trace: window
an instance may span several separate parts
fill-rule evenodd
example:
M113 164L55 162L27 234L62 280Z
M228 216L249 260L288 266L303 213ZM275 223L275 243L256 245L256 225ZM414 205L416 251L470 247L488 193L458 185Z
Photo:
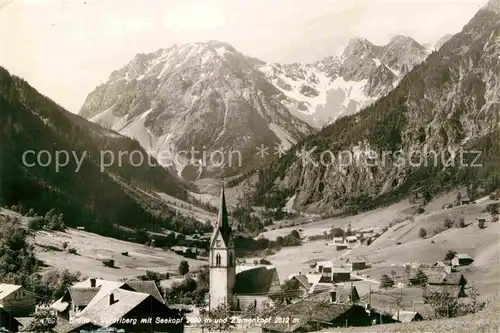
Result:
M216 256L216 266L221 266L221 255L218 253Z

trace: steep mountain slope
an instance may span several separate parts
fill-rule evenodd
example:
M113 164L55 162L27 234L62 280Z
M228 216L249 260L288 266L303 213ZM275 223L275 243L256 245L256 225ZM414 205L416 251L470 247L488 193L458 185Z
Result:
M188 186L160 166L153 166L153 160L138 164L137 155L147 156L139 143L90 122L65 110L38 92L21 79L11 75L4 69L0 67L0 166L0 204L6 206L22 204L26 209L33 208L40 216L53 207L64 214L66 223L71 226L84 226L89 230L114 236L114 224L158 230L162 227L181 231L192 232L201 225L189 219L176 220L172 211L160 198L147 192L154 190L164 192L179 198L186 199ZM56 169L56 156L63 165ZM136 159L128 158L133 151ZM112 154L115 158L114 163L110 163ZM64 152L68 153L69 159L67 160Z
M298 118L302 119L315 127L321 127L343 116L355 113L365 106L383 96L393 89L404 75L416 65L422 62L429 55L428 50L410 37L400 36L394 36L386 46L377 46L362 38L356 38L351 40L340 57L329 57L312 64L304 64L296 63L287 65L275 64L264 64L259 68L266 76L287 98L282 101Z
M279 102L284 96L254 67L258 60L244 56L228 44L213 41L206 43L199 43L176 46L145 55L141 53L123 68L112 73L107 83L96 88L87 98L80 113L84 117L138 140L145 149L165 165L175 165L181 173L185 164L193 164L197 167L206 167L205 171L214 171L218 163L203 157L203 153L208 155L220 149L224 151L224 160L228 169L242 167L247 168L260 164L255 148L262 145L273 147L278 143L289 146L304 135L313 132L309 126L291 115L287 108ZM243 165L238 165L237 154L231 155L232 152L240 152ZM190 152L179 158L175 152L183 150ZM170 153L174 156L174 162L169 159ZM199 152L192 155L191 148Z
M479 11L460 33L456 34L437 51L432 53L425 62L415 67L389 94L358 114L340 119L317 134L308 137L290 150L288 154L259 173L260 180L255 197L256 202L274 206L283 205L288 196L296 195L295 207L330 212L346 208L354 210L367 209L386 200L407 194L409 190L425 185L424 191L435 192L455 183L481 183L489 189L500 186L500 79L500 15L498 1L494 0ZM461 156L460 147L468 150ZM314 149L311 154L301 153Z

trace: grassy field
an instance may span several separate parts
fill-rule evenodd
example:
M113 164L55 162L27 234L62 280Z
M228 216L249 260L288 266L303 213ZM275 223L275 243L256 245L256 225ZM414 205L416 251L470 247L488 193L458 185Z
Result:
M181 260L187 260L191 268L197 268L205 262L190 259L186 259L172 252L148 247L138 244L114 239L83 231L68 228L65 232L56 232L40 231L36 233L35 241L36 245L35 249L37 258L52 267L74 271L81 271L83 275L115 280L144 274L146 270L161 272L171 272L175 273ZM55 251L49 248L55 247L61 249L64 241L68 242L68 247L77 249L77 255L71 254L66 251ZM110 258L114 259L116 268L104 267L99 259ZM128 252L128 256L123 256L121 252Z
M493 333L500 332L500 317L498 314L500 310L500 303L497 296L486 309L477 313L461 317L438 320L396 324L381 325L366 327L354 327L329 329L321 331L323 333L370 333L380 332L409 333L421 333L425 332L432 333L442 333L446 332L455 333Z
M162 272L169 272L175 275L179 264L182 260L187 260L192 270L206 263L198 260L187 259L172 252L146 246L134 243L115 239L76 229L68 228L65 232L41 231L36 232L33 237L36 257L49 267L45 269L52 267L59 269L67 269L73 272L79 271L86 276L99 277L114 280L142 275L147 270ZM23 226L27 226L29 219L9 210L0 209L0 215L18 218ZM116 268L104 267L100 259L114 259ZM74 247L76 254L71 254L66 250ZM67 242L67 248L63 250L63 243ZM128 252L128 256L124 256L121 252Z

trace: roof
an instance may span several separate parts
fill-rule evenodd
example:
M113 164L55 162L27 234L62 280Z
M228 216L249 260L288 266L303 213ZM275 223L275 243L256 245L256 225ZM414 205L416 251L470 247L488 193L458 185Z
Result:
M309 289L311 285L308 280L306 276L304 275L299 274L299 275L292 276L304 287L308 289Z
M436 285L457 285L466 284L466 281L467 282L462 273L458 272L447 273L445 272L432 272L434 273L429 273L427 277L427 284Z
M56 301L52 304L51 303L50 308L52 308L58 311L58 312L62 312L66 310L68 308L69 304L69 303L64 301L62 296L61 298Z
M239 295L250 294L268 294L281 292L281 288L279 282L279 278L275 267L265 266L256 266L250 269L247 269L236 274L235 278L234 293Z
M117 288L121 288L125 286L125 282L120 282L98 279L96 279L96 286L99 290L92 300L88 303L87 307L91 306L101 299L107 295L113 290ZM76 283L72 288L90 288L90 283L91 278L84 281Z
M354 306L354 305L319 302L307 300L303 300L293 304L288 305L273 314L274 317L279 317L284 318L288 317L298 319L298 323L279 323L274 320L267 324L263 325L263 328L278 332L292 332L294 331L308 322L330 322L342 315Z
M333 274L344 273L351 273L351 268L349 267L344 267L335 266L332 268L332 272Z
M359 299L359 295L355 286L351 287L343 286L338 286L338 285L334 287L330 287L330 290L326 291L310 296L310 300L318 302L331 302L331 297L330 292L335 291L336 295L336 302L341 303L350 303L352 299Z
M100 288L96 287L94 288L88 287L90 288L80 288L70 287L68 290L70 294L72 303L77 306L87 306L91 301L97 294L98 293Z
M220 233L226 246L229 246L229 241L232 235L231 233L231 229L229 224L228 213L226 205L225 195L224 182L222 184L220 198L219 210L217 223L214 229L214 232L210 243L212 247L214 241L219 233Z
M346 260L346 262L353 263L366 263L366 259L358 257L351 257Z
M109 303L108 297L104 297L100 299L91 306L87 306L84 310L76 315L74 322L80 323L91 323L101 327L108 327L115 323L117 319L124 317L129 312L140 304L149 297L153 297L143 293L129 291L118 288L111 291L116 302L111 305Z
M357 240L357 236L348 236L347 235L346 240Z
M18 285L8 284L6 284L2 283L1 285L0 283L0 299L2 299L7 296L14 292L23 286Z
M455 258L462 259L471 259L473 258L468 255L469 254L463 253L459 253L455 255Z
M311 285L319 283L322 277L322 274L307 274L306 276L308 280Z
M163 303L165 303L165 302L160 292L157 287L156 282L152 281L130 280L125 282L127 283L126 284L136 291L139 292L147 294L152 296L159 301Z
M422 316L417 312L411 311L407 311L399 310L393 315L392 319L397 320L403 323L410 322L414 320L416 316ZM399 313L399 318L398 315L398 311Z
M328 291L329 293L330 289L331 291L332 285L331 283L323 283L320 282L313 284L309 290L309 294L313 294L311 295L322 293Z

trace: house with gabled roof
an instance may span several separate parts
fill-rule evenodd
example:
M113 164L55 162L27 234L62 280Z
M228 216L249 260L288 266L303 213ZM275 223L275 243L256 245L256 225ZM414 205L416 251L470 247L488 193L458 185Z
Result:
M473 258L471 257L466 253L456 253L454 257L451 262L452 264L452 266L464 266L469 265L473 262L474 262Z
M20 285L0 283L0 306L11 313L12 315L20 317L27 316L33 313L35 309L36 301L35 294L29 291Z
M276 268L272 266L261 265L252 267L250 266L238 266L237 273L235 277L235 284L233 292L233 297L234 307L237 309L243 310L251 306L259 309L263 307L267 304L273 304L275 299L283 296L279 278Z
M143 293L150 295L162 303L165 303L154 281L147 281L133 280L122 282L111 281L93 278L90 278L84 281L78 282L68 289L64 295L49 307L57 311L58 317L64 320L70 320L73 316L82 311L89 306L94 304L102 298L109 294L110 291L119 288L125 290Z
M364 307L356 304L345 304L326 302L328 301L320 302L306 299L293 304L288 305L274 313L270 318L270 322L262 326L262 332L268 333L289 332L305 332L318 331L325 328L329 328L351 326L369 326L371 323L370 318L366 312ZM275 319L290 318L289 321Z
M423 320L423 316L419 313L414 311L407 311L399 310L393 315L392 319L393 319L398 322L405 323L416 321L421 321Z
M61 320L56 327L56 331L61 333L74 332L79 332L83 329L96 328L106 329L111 328L120 329L126 332L183 332L184 328L184 321L180 312L169 307L152 296L148 294L117 288L112 290L105 296L88 305L85 309L79 312L68 321Z
M308 279L306 275L300 274L295 274L289 279L292 280L296 280L298 284L298 288L299 288L296 294L297 295L290 295L292 296L285 295L285 297L291 297L302 298L306 296L307 296L312 285L312 284Z
M455 297L466 297L465 288L467 281L461 272L456 272L449 273L443 272L435 272L428 274L427 278L427 282L425 286L425 292L445 292Z
M308 298L312 301L337 303L352 304L358 303L360 301L360 297L358 292L356 286L332 285L330 285L328 290L320 292L314 295L312 295Z

